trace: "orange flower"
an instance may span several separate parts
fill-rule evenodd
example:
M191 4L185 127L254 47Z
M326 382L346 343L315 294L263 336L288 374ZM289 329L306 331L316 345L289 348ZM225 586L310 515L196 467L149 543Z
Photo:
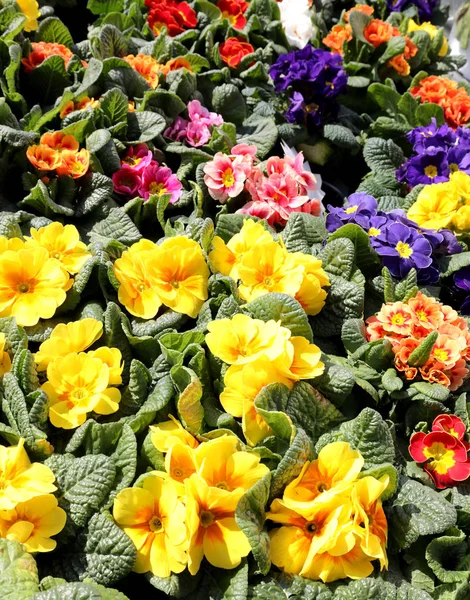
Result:
M409 357L419 344L419 341L412 338L406 338L401 340L393 349L395 356L394 362L397 370L402 372L407 380L413 380L418 373L418 369L414 367L410 367L408 364Z
M357 5L349 10L344 14L343 19L346 23L349 21L350 14L354 11L362 12L363 13L369 16L371 16L374 12L374 11L373 7L366 4L357 4Z
M450 391L455 391L462 385L464 380L468 377L469 371L466 366L466 362L465 359L461 358L456 363L450 370L445 371L445 375L449 378L449 387Z
M324 45L331 49L333 54L338 54L343 55L343 44L352 40L353 39L351 26L349 24L345 25L337 25L333 27L328 35L322 40Z
M398 334L398 336L407 336L411 335L415 319L413 312L407 305L401 302L396 302L392 304L384 304L377 315L377 319L382 325L385 331L390 334Z
M460 346L457 340L452 339L449 335L439 335L431 351L430 359L443 364L444 368L451 368L460 358Z
M187 59L183 57L180 57L169 60L160 70L166 75L168 72L178 70L184 68L191 72L192 72L191 65Z
M89 107L94 108L99 107L99 100L95 100L94 98L90 98L87 96L75 103L72 101L68 102L60 112L60 118L62 119L66 116L72 112L77 111L84 110Z
M448 376L443 372L444 365L440 363L430 360L424 366L419 369L420 374L423 379L431 383L437 383L445 387L449 387L451 382Z
M418 50L417 46L412 42L410 38L406 37L405 52L391 59L387 64L394 69L397 73L401 75L406 76L410 74L410 66L408 60L413 57L417 54Z
M408 305L414 314L415 315L416 323L413 330L414 337L419 338L425 336L434 329L438 329L443 323L444 319L440 303L435 301L433 298L426 296L419 291L416 296L408 301Z
M70 135L66 135L61 131L57 131L53 132L48 132L42 135L40 139L40 144L47 146L55 150L59 151L66 150L77 151L79 148L79 143L74 136Z
M28 147L26 154L27 158L36 169L46 171L55 170L60 165L62 160L60 152L53 149L48 146L42 145L35 145Z
M130 66L146 80L151 88L154 89L158 87L159 79L159 71L163 71L165 67L152 57L144 54L139 53L135 56L131 54L123 58Z
M40 42L32 42L33 51L29 54L27 58L23 58L21 61L25 69L26 74L30 72L51 56L61 56L63 59L66 67L73 56L73 52L64 45L56 43ZM83 66L87 66L86 62L82 61Z
M456 82L444 77L434 76L430 76L421 80L418 85L411 89L410 91L413 96L419 99L421 103L426 103L430 102L440 105L443 109L446 120L450 126L455 127L465 125L470 119L470 98L464 87L460 88Z
M390 24L383 21L379 19L373 19L364 29L364 35L365 39L375 47L387 42L395 35L395 28Z
M65 150L61 153L62 161L60 165L56 170L58 175L68 175L75 179L81 177L87 173L89 167L90 155L89 151L83 147L80 151Z

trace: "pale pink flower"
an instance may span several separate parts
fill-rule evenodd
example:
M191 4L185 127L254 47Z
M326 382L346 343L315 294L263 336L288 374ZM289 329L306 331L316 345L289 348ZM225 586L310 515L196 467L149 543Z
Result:
M259 167L253 167L246 181L245 187L247 191L250 195L253 201L256 202L260 200L260 198L258 194L258 190L262 187L266 178L263 173Z
M141 184L141 174L136 170L128 168L122 168L112 174L112 179L114 186L114 191L119 194L130 196L135 195Z
M263 201L253 201L247 203L243 208L236 211L239 214L245 214L257 217L261 219L265 219L272 227L276 223L278 215L268 203Z
M238 161L237 162L241 165L245 172L246 177L249 177L253 168L255 157L257 150L256 146L252 146L247 144L238 144L233 146L231 150L231 158Z
M210 112L207 108L202 106L198 100L193 100L188 103L188 112L190 120L194 123L199 122L204 124L207 126L218 126L224 123L223 119L221 115L214 112Z
M209 141L211 137L211 133L207 125L199 120L195 122L190 122L187 127L186 132L186 137L188 144L194 147L199 147L205 145Z
M233 198L239 195L243 190L246 177L245 172L241 165L236 160L232 161L230 157L220 152L214 156L213 160L208 162L204 167L204 181L212 198L222 203L226 202L228 198Z
M172 173L170 168L158 166L158 162L147 168L143 174L141 186L139 190L139 195L147 201L151 195L156 195L161 196L165 194L171 194L171 198L170 203L173 204L177 202L182 194L182 185L177 176Z

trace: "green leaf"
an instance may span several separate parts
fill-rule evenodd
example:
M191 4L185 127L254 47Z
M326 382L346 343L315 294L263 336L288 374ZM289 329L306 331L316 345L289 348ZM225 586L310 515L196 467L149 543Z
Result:
M388 513L389 531L396 541L399 547L403 549L407 548L421 536L438 534L455 525L457 518L456 510L443 496L429 487L423 485L416 481L407 480L399 491Z
M289 252L301 252L307 254L311 253L312 244L322 244L327 235L325 224L325 220L321 217L317 217L304 213L299 213L293 212L290 215L286 225L282 233L282 238L286 247Z
M425 337L410 355L408 360L408 364L412 367L421 367L425 365L428 360L438 336L439 335L437 331L433 331Z
M433 384L426 382L417 382L409 386L413 389L418 390L422 396L426 397L442 402L446 400L449 396L449 390L445 387L439 384Z
M398 104L401 98L400 94L395 90L386 85L379 83L372 83L368 89L368 95L372 97L379 106L391 117L396 117L399 113ZM409 125L407 125L405 131L410 129ZM393 120L392 124L397 121Z
M340 428L341 438L350 444L352 448L357 449L361 454L364 459L364 468L367 469L375 467L385 462L393 464L395 457L395 450L392 436L387 425L378 412L370 408L364 408L356 418L341 425Z
M49 218L54 218L58 214L70 217L74 215L74 209L71 207L64 204L58 204L53 201L45 184L40 180L38 180L36 185L31 189L29 194L22 200L18 203L20 207L28 206L34 209L41 214ZM1 135L1 125L0 127L0 137Z
M117 590L103 587L93 583L77 583L79 582L67 583L61 579L57 579L58 582L52 587L33 596L30 600L128 600L126 596ZM44 579L41 583L42 588Z
M124 7L124 0L88 0L87 9L91 11L94 15L100 15L109 13L114 12L122 12Z
M285 412L289 391L287 387L282 384L274 383L264 387L257 395L254 402L256 411L260 414L273 431L277 437L290 441L292 437L294 429L290 418Z
M325 370L323 374L313 380L314 387L322 394L337 405L341 407L350 395L354 387L355 381L354 373L351 369L341 365L330 362L325 359Z
M270 568L271 564L269 557L269 536L264 527L265 519L265 507L268 502L271 478L271 473L267 473L264 477L255 484L243 495L238 504L235 515L236 521L241 530L244 532L250 543L253 555L257 563L258 571L263 574L267 574Z
M367 343L366 331L363 319L356 318L354 319L348 319L344 321L341 332L341 336L344 346L348 353L353 353L360 347Z
M274 119L270 117L263 117L253 114L244 121L242 125L237 128L237 143L243 143L257 146L257 157L263 159L270 152L277 140L278 132Z
M48 17L41 21L36 33L36 38L38 41L49 42L53 42L64 45L67 47L73 46L73 39L68 29L60 19L56 17Z
M152 391L142 406L134 416L125 418L125 422L127 422L133 431L137 434L143 431L153 422L158 411L166 407L173 397L175 392L173 383L169 375L160 378Z
M212 102L214 110L222 115L225 121L229 121L240 126L246 117L246 108L245 101L240 91L234 84L229 83L225 83L215 87L212 96Z
M281 460L277 468L272 474L271 493L271 499L280 496L285 486L298 476L305 462L313 458L313 449L309 438L303 429L298 428L296 435L290 446Z
M308 319L301 305L293 298L284 294L276 293L270 293L264 295L245 305L242 310L247 314L253 318L260 319L266 322L270 320L280 321L281 325L287 328L291 331L293 336L304 336L308 341L312 342L313 338Z
M382 376L382 384L385 390L390 393L394 392L399 391L403 388L403 380L398 377L396 369L390 367Z
M108 177L100 173L93 172L88 174L83 177L82 185L79 193L76 199L75 217L79 217L88 214L111 199L112 194L114 189L112 180Z
M322 310L320 314L310 319L314 334L327 338L331 336L341 334L342 326L344 321L351 318L362 318L364 299L364 288L356 283L331 275L330 278L331 286L328 290L325 306ZM351 244L350 240L346 240Z
M106 245L109 241L116 240L126 245L130 245L138 241L142 237L138 229L128 215L121 208L112 208L106 218L96 223L90 231L90 241L93 243L99 243Z
M405 49L406 42L405 37L397 36L393 36L387 43L384 53L382 55L379 59L379 63L385 63L393 58L398 55L403 53Z
M342 237L328 242L321 252L319 257L322 261L324 270L333 275L349 280L355 265L355 247L354 242L347 238Z
M416 269L412 268L406 277L396 285L395 292L395 299L405 302L414 297L415 297L418 291L417 278L417 274Z
M379 138L369 138L364 148L364 158L368 167L372 170L377 172L392 171L393 173L401 166L405 159L403 152L400 147L395 144L392 140L386 140Z
M329 140L338 147L348 150L359 150L360 145L355 136L349 128L341 125L336 125L328 124L324 126L324 137ZM354 83L355 78L357 83L358 78L350 77L348 79L348 85ZM365 78L359 78L365 80L365 85L369 84L369 80Z
M446 533L446 535L436 538L429 543L426 549L426 559L429 566L440 581L444 583L456 583L462 581L468 581L469 576L467 554L468 546L465 533L456 527L452 527Z
M468 252L464 252L450 256L446 256L438 259L439 264L439 268L441 272L441 277L447 277L451 275L462 268L470 265L470 252L466 251Z
M425 126L430 123L432 118L436 119L438 125L441 125L445 123L444 111L442 107L436 104L432 103L419 104L416 112L416 116L418 125Z
M196 590L200 588L202 575L201 571L195 576L190 575L188 571L186 570L179 574L173 574L168 577L163 578L157 577L149 573L146 576L149 583L158 590L164 593L164 597L177 598L192 598L196 594Z
M65 69L64 60L61 56L55 55L49 57L38 66L33 69L28 75L31 84L37 95L36 100L42 104L52 104L57 98L61 96L65 88L71 84L70 78Z
M104 94L100 100L100 107L106 117L111 125L115 125L119 123L127 123L128 111L128 98L120 89L116 88L108 91Z
M134 144L152 141L156 137L163 132L166 127L166 120L159 114L147 111L140 112L129 112L127 116L128 121L127 142L129 144Z
M67 512L71 521L79 527L85 526L91 516L100 509L111 490L116 476L116 467L113 459L103 455L89 455L78 458L68 455L55 454L46 461L46 465L54 472L59 493L62 498L61 505Z
M36 563L32 556L26 552L23 545L15 541L10 541L0 538L0 585L2 600L28 600L39 588L39 581Z
M375 251L371 246L369 235L359 226L354 224L346 224L334 232L329 239L329 244L332 240L346 238L353 242L355 249L355 264L362 272L366 272L376 268L380 263L379 257Z
M39 387L39 382L34 359L32 354L28 349L24 349L15 355L11 371L15 376L20 387L23 393L26 395L35 390Z

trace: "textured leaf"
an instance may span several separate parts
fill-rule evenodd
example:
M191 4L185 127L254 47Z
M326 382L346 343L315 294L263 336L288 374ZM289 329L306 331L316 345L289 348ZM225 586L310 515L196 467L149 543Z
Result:
M246 107L244 98L238 88L234 84L226 83L219 86L215 87L212 96L212 103L215 111L223 116L225 121L229 121L238 125L242 123L246 117Z
M364 272L371 269L374 269L380 262L377 254L371 246L369 237L363 229L357 225L353 224L346 224L333 233L329 239L330 241L335 239L346 238L353 242L355 250L355 265ZM342 273L332 273L337 275Z
M313 450L312 445L305 431L299 428L295 437L292 443L281 460L277 468L273 473L271 487L271 499L280 496L285 486L293 480L300 472L304 463L313 458Z
M386 140L379 138L369 138L366 143L364 150L364 158L368 167L372 170L380 172L387 171L393 171L393 172L401 166L405 159L403 152L392 140Z
M128 119L128 129L127 133L128 143L131 144L141 143L151 141L161 133L162 133L166 126L166 120L159 114L147 111L143 111L141 112L129 112L127 117Z
M381 496L381 500L385 500L391 497L395 492L397 487L398 479L398 474L396 468L392 464L388 463L383 463L362 471L359 475L359 479L367 476L371 476L379 480L383 475L387 475L389 478L389 482L388 486Z
M105 244L111 240L116 240L126 245L132 244L138 241L142 237L138 229L127 214L121 208L113 208L105 219L96 223L90 233L90 241L93 243L100 243Z
M360 147L359 143L351 130L346 126L328 124L324 126L324 137L332 142L339 147L348 150L358 150ZM351 85L352 77L349 77L348 81L348 85ZM366 78L366 86L370 80Z
M452 527L446 533L446 535L433 539L428 545L426 549L426 559L429 566L440 581L444 583L455 583L468 580L469 576L467 554L468 550L468 546L465 533L456 527Z
M354 244L350 239L341 237L341 238L328 242L321 252L319 257L323 263L323 267L327 272L337 276L349 280L355 265L355 248Z
M365 334L365 327L363 319L349 319L345 320L342 326L341 338L345 348L350 354L354 352L368 341Z
M73 39L68 29L62 21L56 17L47 17L46 19L42 20L36 33L36 38L38 41L53 42L70 47L73 43Z
M423 339L420 343L410 355L408 359L408 364L412 367L421 367L425 365L428 360L438 336L439 335L437 331L433 331Z
M341 333L343 323L346 319L353 318L362 318L364 299L364 291L363 287L351 281L347 281L341 277L330 276L331 286L328 290L325 306L319 315L317 315L310 320L314 334L326 338Z
M2 600L28 600L38 590L39 582L37 567L33 557L25 551L23 545L15 541L9 541L5 539L0 539L0 587Z
M237 128L237 143L243 143L257 146L257 157L263 159L270 151L276 142L278 135L278 131L274 120L270 117L261 117L253 113L249 118L244 121L242 125Z
M291 252L302 252L309 255L313 244L323 243L327 235L324 218L318 217L304 213L297 213L293 212L289 217L288 221L282 233L282 238L288 251Z

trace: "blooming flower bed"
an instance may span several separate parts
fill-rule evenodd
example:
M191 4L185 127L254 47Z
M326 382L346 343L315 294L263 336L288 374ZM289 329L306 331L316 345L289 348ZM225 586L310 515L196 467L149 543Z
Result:
M0 509L0 596L6 600L131 600L139 598L270 600L463 600L469 596L470 375L470 88L454 75L465 61L451 53L442 27L448 15L438 0L310 2L306 0L91 0L87 1L0 0Z

